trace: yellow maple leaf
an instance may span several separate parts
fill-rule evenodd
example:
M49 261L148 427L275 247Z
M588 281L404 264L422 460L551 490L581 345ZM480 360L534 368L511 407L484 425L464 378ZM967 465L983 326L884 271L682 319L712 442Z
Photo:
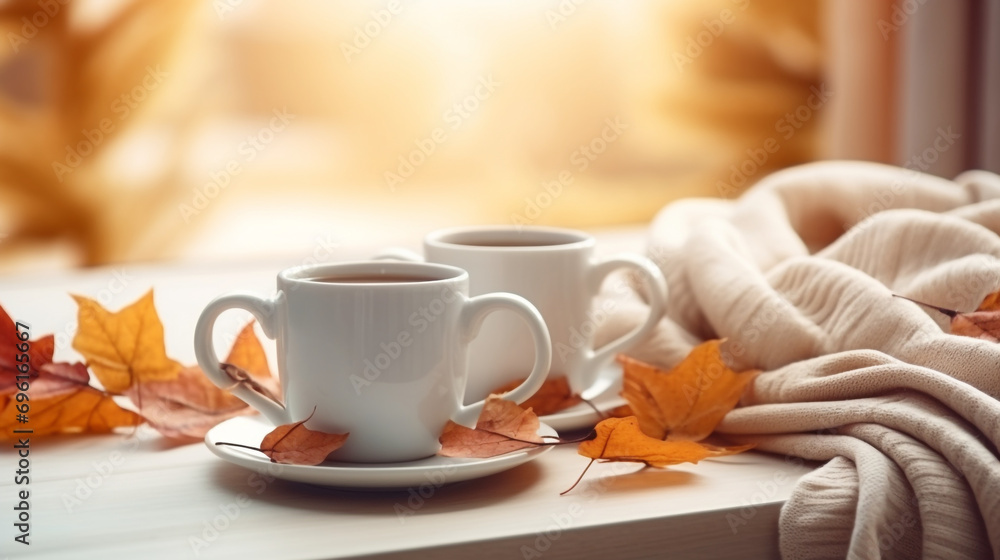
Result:
M166 356L163 326L153 304L153 292L151 289L139 300L115 313L107 311L98 302L83 296L72 296L78 304L78 330L71 345L84 356L91 370L107 391L121 393L136 383L148 381L168 381L176 378L181 368L180 364Z

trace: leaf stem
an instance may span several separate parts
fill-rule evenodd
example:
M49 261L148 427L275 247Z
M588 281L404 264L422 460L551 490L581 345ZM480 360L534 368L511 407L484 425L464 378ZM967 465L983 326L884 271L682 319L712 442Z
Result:
M236 443L224 442L217 442L214 444L218 446L221 445L236 447L256 451L263 453L263 451L259 448L241 444Z
M610 417L600 410L591 400L580 397L580 400L594 410L595 413L603 420Z
M588 440L593 434L595 430L592 430L585 435L578 439L569 440L556 436L544 435L539 437L554 439L558 440L549 442L545 441L541 442L530 441L517 438L493 431L481 429L476 429L480 431L503 437L509 440L539 446L546 446L576 443Z
M956 311L926 303L903 296L895 294L891 294L895 297L903 299L917 304L923 306L936 310L952 318L953 318L960 313Z
M594 463L595 459L591 459L589 463L581 473L578 478L571 487L564 491L559 494L562 496L573 490L580 482L593 463Z

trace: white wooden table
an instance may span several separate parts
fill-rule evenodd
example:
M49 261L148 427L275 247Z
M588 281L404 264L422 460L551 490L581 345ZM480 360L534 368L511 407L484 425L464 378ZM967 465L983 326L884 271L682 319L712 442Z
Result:
M532 462L488 478L463 482L418 492L365 492L334 490L275 479L219 460L201 443L177 445L142 427L134 435L76 436L31 439L29 547L15 542L16 492L26 487L13 484L18 458L11 442L4 442L0 457L0 558L348 558L359 557L396 558L776 558L778 509L807 468L785 462L781 457L751 453L665 469L638 470L636 465L595 464L575 491L560 497L589 462L569 446L558 447ZM168 355L193 365L192 328L202 308L215 295L236 289L271 294L277 270L302 262L300 257L239 264L124 266L37 277L28 275L0 278L0 302L16 320L31 322L33 336L56 333L56 360L79 359L70 346L77 311L69 292L96 297L115 311L152 288L166 330ZM247 318L231 312L220 319L220 332L235 332ZM639 237L607 234L605 247L640 246ZM334 260L355 256L337 254Z

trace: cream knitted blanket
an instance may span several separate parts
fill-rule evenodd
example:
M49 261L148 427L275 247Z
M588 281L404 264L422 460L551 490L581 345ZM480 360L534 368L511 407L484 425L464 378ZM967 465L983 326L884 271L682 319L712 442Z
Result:
M763 369L738 409L733 410L717 429L735 439L756 441L760 450L784 455L789 461L818 461L816 470L799 481L780 516L780 548L783 558L1000 558L1000 368L1000 344L949 334L948 317L890 295L897 294L961 311L973 311L988 293L1000 289L1000 176L970 171L951 181L900 168L860 162L823 162L788 169L765 178L736 201L686 199L663 208L652 224L649 251L669 281L669 311L654 335L631 355L666 367L674 364L703 339L727 337L739 366ZM598 338L617 337L644 317L639 297L605 324Z

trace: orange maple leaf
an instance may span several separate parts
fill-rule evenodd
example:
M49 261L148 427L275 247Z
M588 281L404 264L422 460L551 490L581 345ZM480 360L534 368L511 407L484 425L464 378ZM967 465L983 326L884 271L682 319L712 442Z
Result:
M108 433L119 427L128 427L140 425L143 420L138 414L120 407L107 392L89 386L89 375L84 364L50 363L42 366L36 378L31 382L30 391L31 395L28 426L32 429L32 436L41 436L58 433ZM0 411L0 429L6 438L16 437L12 430L26 426L15 422L18 402L12 393L2 396L4 402Z
M580 444L578 454L591 459L575 483L561 494L569 493L578 484L595 460L606 462L630 462L641 463L651 467L661 468L682 463L696 463L705 458L737 454L753 448L753 444L728 447L722 447L685 440L666 441L650 437L641 429L639 420L635 416L623 418L609 418L601 421L595 428L595 437Z
M581 443L578 449L579 454L588 458L614 462L636 462L659 468L682 463L697 463L704 458L736 454L751 449L754 445L745 445L729 447L720 447L686 440L666 441L650 437L643 432L636 417L603 419L595 428L596 435L594 439Z
M1000 311L1000 290L999 290L986 296L976 311Z
M166 356L163 327L153 302L153 293L151 289L139 300L115 313L109 312L93 299L81 296L72 296L78 304L78 330L71 345L87 359L87 364L105 389L114 393L121 393L136 383L151 381L168 381L177 377L182 365Z
M332 434L308 429L303 425L309 418L299 422L278 426L264 437L259 450L269 457L272 462L289 464L310 465L317 465L325 461L329 454L342 446L350 434Z
M747 385L758 372L753 370L736 373L723 360L720 350L722 340L712 340L703 343L693 349L686 358L671 370L665 371L643 362L626 356L619 356L618 361L623 365L624 375L622 395L637 418L643 433L657 439L700 441L707 437L726 414L736 406Z
M524 409L512 402L503 399L496 395L491 395L487 398L474 430L450 421L446 425L439 439L442 447L438 454L447 457L480 458L488 458L523 449L536 447L544 442L537 432L540 426L539 418L530 408Z
M583 400L579 395L572 392L567 377L563 376L547 378L539 389L529 398L519 405L523 408L532 408L537 416L542 416L550 415L581 403ZM521 385L525 379L520 379L496 389L491 393L498 394L503 394L512 390Z

